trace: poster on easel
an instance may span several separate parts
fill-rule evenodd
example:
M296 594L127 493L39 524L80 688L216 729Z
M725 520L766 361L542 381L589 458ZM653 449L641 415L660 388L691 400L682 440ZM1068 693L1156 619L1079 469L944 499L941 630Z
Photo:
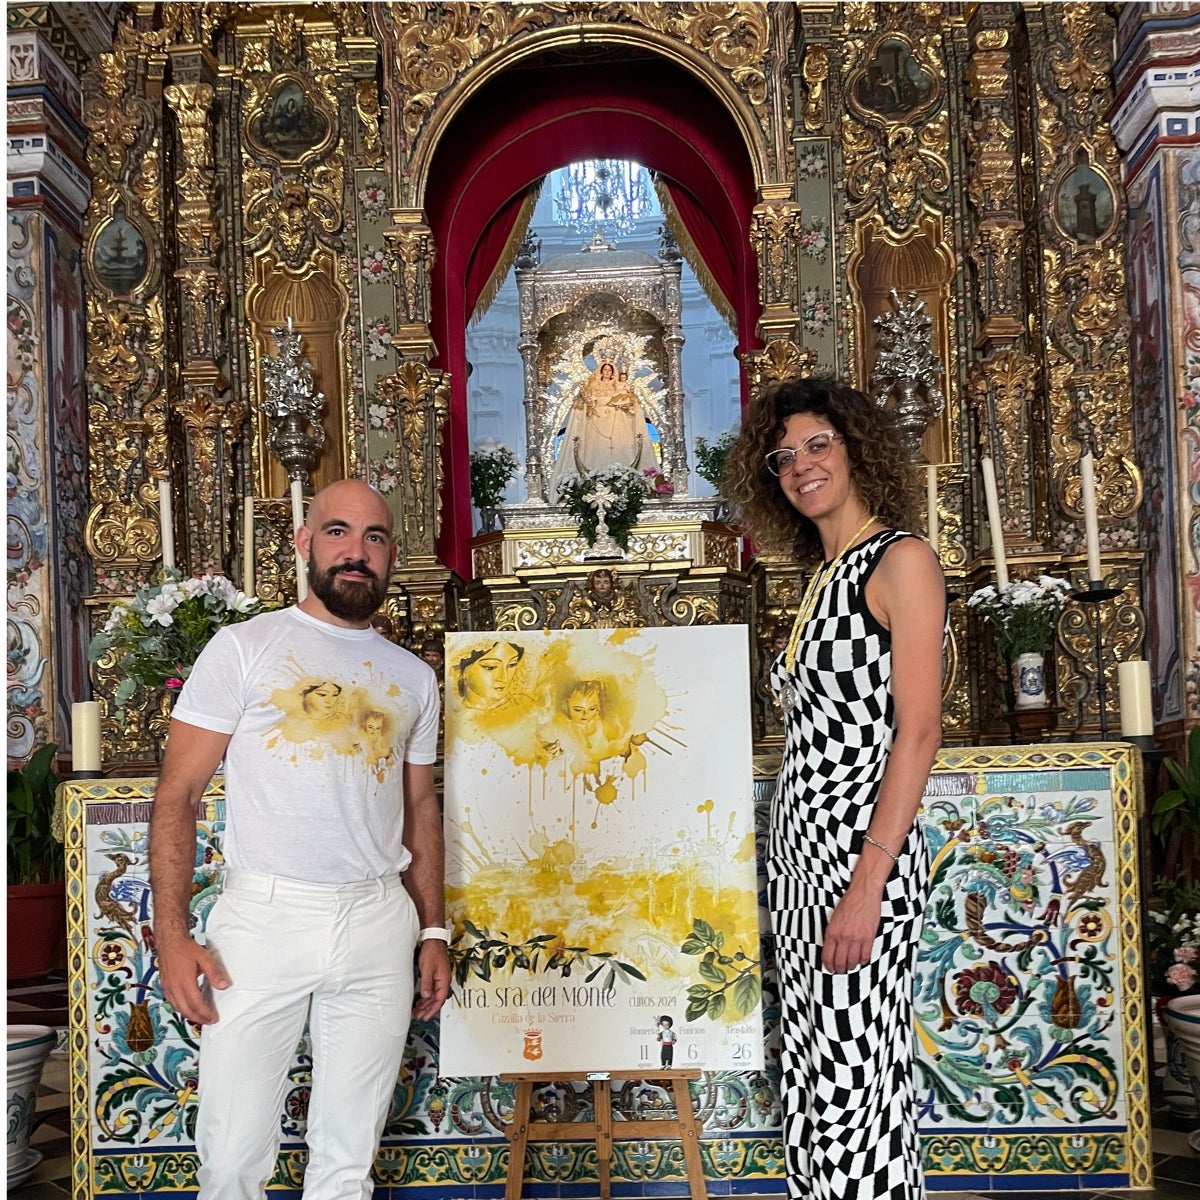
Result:
M761 964L752 781L748 631L744 625L679 628L455 633L446 637L445 809L448 918L453 922L451 998L442 1013L440 1074L447 1076L529 1071L621 1070L692 1067L708 1070L751 1070L763 1067Z

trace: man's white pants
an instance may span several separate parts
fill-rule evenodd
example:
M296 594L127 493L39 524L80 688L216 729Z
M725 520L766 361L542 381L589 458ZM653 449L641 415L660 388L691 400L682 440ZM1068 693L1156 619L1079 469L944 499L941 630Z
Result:
M200 1200L259 1200L274 1170L281 1135L280 1117L297 1044L308 1021L314 1061L307 1134L309 1157L304 1189L305 1200L364 1200L372 1195L370 1175L402 1060L413 1003L417 913L398 875L347 885L310 884L231 867L208 924L207 939L231 980L229 988L211 992L220 1020L204 1028L201 1040L196 1138Z

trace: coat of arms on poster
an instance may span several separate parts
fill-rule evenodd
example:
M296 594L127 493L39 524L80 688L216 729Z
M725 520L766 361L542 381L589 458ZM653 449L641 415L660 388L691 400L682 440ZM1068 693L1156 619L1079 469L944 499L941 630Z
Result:
M708 1070L750 1070L763 1066L761 967L752 784L747 635L745 626L447 634L446 733L447 909L453 924L453 997L442 1015L441 1074L489 1075L509 1071L621 1070L695 1066Z

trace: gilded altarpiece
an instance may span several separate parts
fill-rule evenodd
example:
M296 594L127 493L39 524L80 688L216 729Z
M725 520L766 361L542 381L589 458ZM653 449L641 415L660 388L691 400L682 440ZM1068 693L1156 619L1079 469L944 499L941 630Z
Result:
M1142 488L1125 422L1121 251L1124 205L1104 113L1111 98L1111 18L1098 6L551 4L531 5L138 6L121 19L114 48L83 79L94 195L85 236L93 623L157 567L157 478L180 483L176 532L184 569L218 566L236 577L241 506L253 503L259 593L271 603L291 600L290 513L256 405L271 326L292 315L321 378L330 451L313 473L358 473L376 483L396 512L402 559L380 623L437 665L446 628L617 628L734 621L752 626L755 740L777 748L782 731L761 677L793 618L804 581L790 564L760 558L743 574L736 535L697 512L650 513L625 563L589 565L572 530L552 529L532 552L502 531L473 545L475 580L461 589L436 557L451 379L433 367L429 275L436 258L423 192L438 140L477 81L542 48L577 43L661 54L707 80L743 134L757 202L752 220L765 348L745 360L750 382L835 369L865 386L873 360L873 325L891 287L914 287L933 313L948 412L925 436L925 453L939 465L940 554L954 592L944 700L948 742L967 743L995 730L1002 699L994 657L960 600L992 570L974 464L983 449L999 459L1017 572L1083 573L1076 460L1086 426L1100 439L1105 568L1124 596L1101 613L1111 663L1141 648L1140 554L1132 521ZM1131 815L1137 780L1126 753L1077 743L1066 750L946 751L925 804L944 888L925 976L925 1154L931 1187L1143 1186L1148 1180ZM72 946L76 1196L191 1187L195 1033L162 1007L146 936L145 830L149 781L112 781L67 788ZM440 1078L435 1024L416 1026L376 1170L379 1191L418 1184L431 1195L501 1194L513 1090L494 1079ZM765 1072L710 1074L695 1091L712 1191L782 1191L777 1049L769 1031ZM1063 729L1086 731L1096 723L1089 630L1077 611L1064 618L1057 668ZM614 1174L635 1196L684 1185L679 1148L650 1141L619 1147ZM597 1178L593 1150L568 1142L532 1151L529 1174L555 1195ZM309 1063L300 1055L282 1119L286 1142L272 1189L299 1188ZM166 727L167 708L148 703L125 729L106 717L110 763L146 760ZM199 924L219 865L223 798L216 783L206 798L195 872ZM540 1094L541 1114L568 1121L589 1111L584 1084ZM1032 978L1040 957L1070 935L1053 987ZM618 1100L627 1116L649 1115L662 1097L632 1087ZM778 1020L767 945L764 993L768 1028ZM772 784L765 774L756 790L758 828L765 828ZM97 694L110 696L117 664L99 663ZM966 1062L936 1060L941 1043L962 1050ZM1021 950L995 924L1021 924ZM1110 198L1089 214L1083 190Z
M1002 5L952 11L936 4L845 4L802 10L795 90L796 195L802 198L800 304L804 343L817 351L819 370L839 369L865 386L876 352L875 317L887 311L890 288L915 291L932 318L932 345L943 364L947 411L925 434L922 450L938 472L939 551L952 593L961 597L990 580L991 556L976 462L987 453L997 464L1009 567L1017 576L1064 575L1085 589L1078 457L1089 442L1103 446L1100 484L1101 538L1107 583L1122 594L1103 606L1069 608L1061 624L1056 667L1060 728L1093 729L1099 718L1094 660L1095 620L1102 621L1109 695L1115 695L1115 663L1140 654L1145 624L1140 608L1142 556L1131 520L1143 491L1132 449L1122 264L1124 217L1115 144L1103 117L1112 91L1111 17L1089 5L1031 6L1020 17ZM948 683L944 716L948 739L999 736L1005 700L1000 668L986 633L952 603L953 658L971 665Z

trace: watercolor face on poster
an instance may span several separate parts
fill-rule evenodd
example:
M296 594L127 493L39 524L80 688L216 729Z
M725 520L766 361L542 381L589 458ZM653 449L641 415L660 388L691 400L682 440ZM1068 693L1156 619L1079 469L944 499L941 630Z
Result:
M447 634L445 799L448 915L454 925L452 998L442 1013L441 1074L698 1067L709 1071L762 1068L761 966L753 810L750 710L746 626Z

